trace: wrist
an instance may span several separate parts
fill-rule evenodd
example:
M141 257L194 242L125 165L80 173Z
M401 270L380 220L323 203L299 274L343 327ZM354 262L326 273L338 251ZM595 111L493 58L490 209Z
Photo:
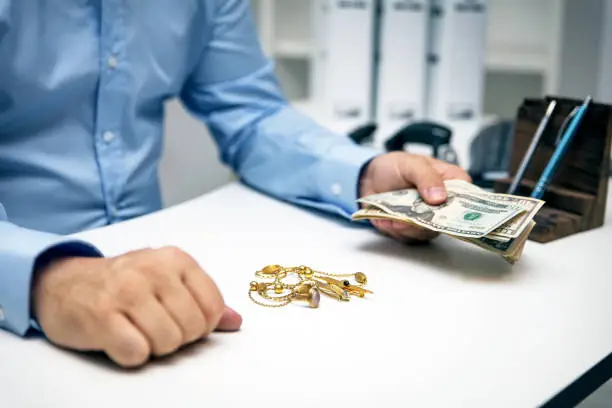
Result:
M357 197L358 199L367 195L372 191L371 165L374 158L372 158L364 164L360 171L357 186ZM362 208L361 202L358 207Z
M39 254L34 263L32 273L31 286L30 290L31 294L30 299L30 317L37 326L40 326L37 317L39 315L37 307L38 300L44 292L45 281L57 271L65 269L71 264L84 259L99 258L104 257L101 253L89 245L72 242L68 242L54 246Z

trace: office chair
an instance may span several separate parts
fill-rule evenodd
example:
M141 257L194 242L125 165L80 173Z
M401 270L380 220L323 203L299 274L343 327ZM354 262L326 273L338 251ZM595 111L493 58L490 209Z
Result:
M474 184L482 188L492 188L496 180L508 176L508 171L514 132L514 125L515 121L512 119L502 119L482 129L475 137L470 146L470 167L468 171L473 180Z
M385 142L385 147L387 151L404 151L409 144L418 144L432 147L432 157L454 164L458 164L457 154L451 146L452 132L449 128L437 123L424 121L409 124L400 130Z
M377 125L374 123L369 123L355 129L348 135L352 140L358 144L363 144L366 142L372 141L372 136L377 129Z

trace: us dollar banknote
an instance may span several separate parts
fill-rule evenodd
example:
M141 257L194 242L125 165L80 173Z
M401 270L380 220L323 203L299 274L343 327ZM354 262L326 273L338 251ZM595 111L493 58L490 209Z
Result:
M456 191L468 191L473 194L495 201L502 202L506 202L523 207L525 211L517 217L504 224L489 234L489 238L500 240L516 238L527 228L535 215L541 208L544 204L544 201L535 198L487 192L472 184L461 180L450 180L445 183L446 187Z
M415 188L372 195L357 200L365 206L353 214L353 219L387 219L419 226L451 236L502 256L507 262L514 263L520 259L529 234L536 224L532 219L545 202L527 197L492 193L464 181L456 180L445 181L448 197L446 202L438 206L429 205L424 202Z
M486 197L475 194L469 191L447 187L447 200L442 204L437 206L427 204L415 189L409 189L377 194L359 199L360 203L381 209L385 212L434 231L470 238L484 237L526 210L524 206L511 200L492 200Z
M479 247L493 253L500 255L507 261L513 264L520 259L525 243L529 233L535 224L531 219L528 226L519 237L502 242L491 238L487 236L479 238L469 238L451 235L460 240ZM406 219L400 216L390 214L377 207L370 206L360 210L355 214L354 219L383 219L408 223Z

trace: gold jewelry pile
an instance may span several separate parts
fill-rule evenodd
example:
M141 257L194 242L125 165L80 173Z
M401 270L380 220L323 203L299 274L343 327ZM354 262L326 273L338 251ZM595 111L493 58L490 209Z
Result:
M312 308L318 308L320 301L320 292L340 301L350 301L350 295L363 297L368 293L374 293L362 287L368 282L365 274L361 272L350 274L332 274L314 270L306 266L288 267L283 267L279 265L269 265L255 273L255 277L266 279L261 282L254 281L250 282L249 298L256 304L266 307L281 307L287 305L295 300L304 301ZM352 277L355 281L354 285L348 280L339 280L334 278L347 278ZM262 302L255 299L254 294L264 299L269 303Z

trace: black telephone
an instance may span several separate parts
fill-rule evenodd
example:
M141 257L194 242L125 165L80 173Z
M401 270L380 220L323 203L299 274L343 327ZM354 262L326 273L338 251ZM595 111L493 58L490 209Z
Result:
M377 125L374 123L369 123L355 129L349 133L349 137L358 144L363 144L368 141L372 141L372 136L377 129Z
M423 121L409 124L400 130L385 142L385 147L387 151L404 151L409 144L420 144L432 147L432 157L457 165L458 161L457 155L451 146L452 131L449 128L434 122Z

